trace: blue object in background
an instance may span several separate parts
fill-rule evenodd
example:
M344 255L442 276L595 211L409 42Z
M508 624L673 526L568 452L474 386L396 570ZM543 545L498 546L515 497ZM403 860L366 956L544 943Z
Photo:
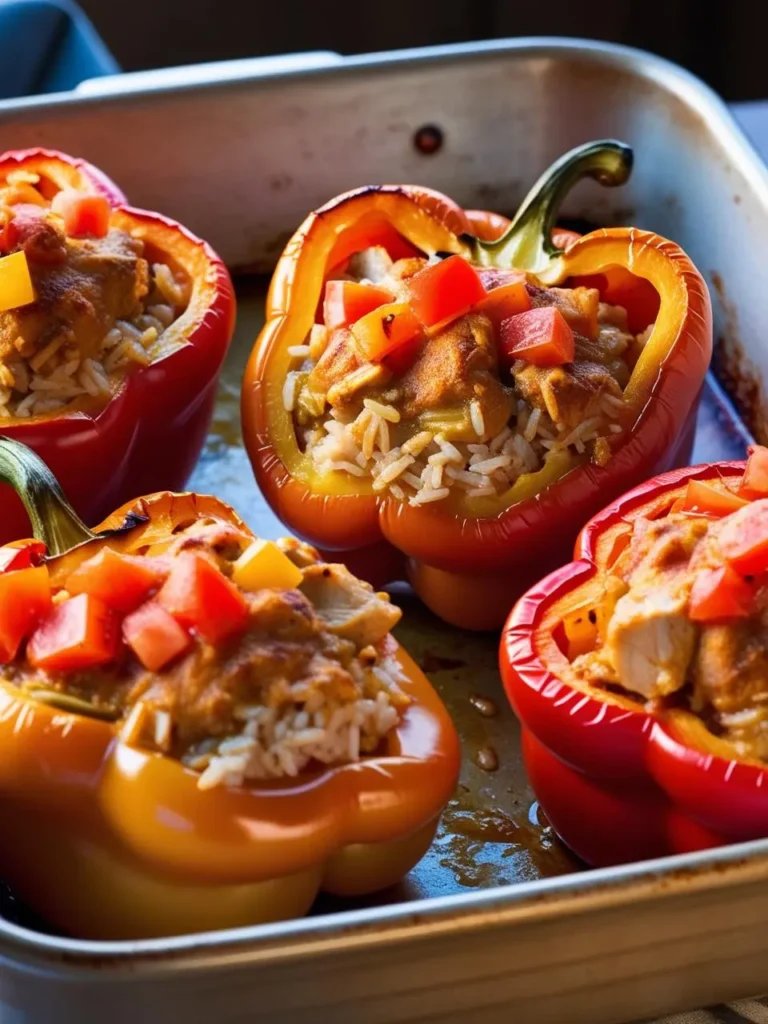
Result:
M71 90L85 79L118 73L120 68L91 23L77 6L69 0L0 0L0 100L46 93Z

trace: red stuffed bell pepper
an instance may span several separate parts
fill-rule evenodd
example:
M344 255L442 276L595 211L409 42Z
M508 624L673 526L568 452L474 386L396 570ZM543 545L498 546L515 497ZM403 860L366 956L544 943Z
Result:
M445 620L467 628L498 628L514 598L543 571L567 557L578 526L606 501L651 474L686 462L691 450L696 404L711 352L711 311L705 283L684 253L670 241L634 228L610 228L579 237L552 230L561 199L576 180L588 175L610 186L626 181L632 153L620 143L593 143L564 156L535 186L511 224L493 214L463 211L443 195L409 186L384 186L348 192L309 216L287 247L272 280L267 321L248 364L242 398L244 435L259 485L276 512L292 530L347 561L359 574L379 585L409 576L421 598Z
M510 615L501 643L501 667L505 688L522 725L525 764L538 800L559 835L583 859L592 865L608 865L768 836L768 449L755 448L747 462L706 465L669 472L629 492L591 520L580 533L572 563L551 574L522 597Z
M234 327L234 299L229 273L210 247L179 225L155 213L130 208L120 190L99 171L83 161L50 151L32 150L0 155L0 431L31 446L55 470L79 513L93 521L134 494L184 485L201 451L212 413L217 379ZM0 543L25 531L25 516L18 500L4 493L0 515Z

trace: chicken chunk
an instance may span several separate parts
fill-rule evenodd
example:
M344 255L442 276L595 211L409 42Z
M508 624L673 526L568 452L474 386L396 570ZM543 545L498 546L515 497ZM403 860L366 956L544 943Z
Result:
M565 288L531 289L531 301L534 308L545 306L553 306L559 310L573 331L590 338L595 338L598 329L599 291L594 288L578 287L573 289Z
M513 365L512 372L517 389L522 397L532 405L547 413L554 422L567 429L572 430L591 416L599 414L600 400L605 394L621 398L621 389L613 376L606 367L592 362L581 362L548 368L537 367L518 359Z
M381 284L385 279L393 266L393 261L384 246L374 246L355 254L350 258L347 271L349 277L357 281L368 281L374 284Z
M352 333L346 328L340 328L333 331L323 352L309 375L308 386L311 392L325 395L332 386L361 367L364 361L357 348Z
M400 380L399 387L403 397L399 408L404 419L412 419L422 414L454 407L471 400L478 401L482 410L486 437L491 437L503 429L512 413L514 402L512 391L501 383L496 373L497 353L491 322L484 315L475 313L462 317L428 340L416 361ZM478 440L476 434L465 439Z
M694 702L701 708L710 707L721 713L733 713L756 705L768 708L768 615L764 614L756 618L709 624L703 626L693 665Z
M315 548L308 544L293 538L286 537L278 539L277 545L282 552L300 569L304 569L321 561L320 554Z
M77 345L82 358L94 355L116 320L130 317L149 290L148 265L142 254L143 244L124 232L113 230L103 239L66 239L51 222L39 215L26 226L19 243L27 254L37 300L32 304L0 313L0 359L19 354L28 358L59 338Z
M312 604L318 617L326 630L336 636L353 642L358 649L379 643L401 618L402 612L391 603L386 595L376 593L370 585L356 578L343 565L327 564L309 565L304 571L304 579L300 588Z
M407 302L410 296L409 285L409 279L425 267L428 261L422 257L408 257L396 261L389 270L387 274L380 282L381 286L392 292L397 302Z
M628 582L633 583L667 570L686 566L698 545L707 535L708 523L705 519L697 519L686 516L668 516L655 520L639 517L634 522L632 540L615 568L615 572Z
M617 603L607 629L602 655L613 668L616 677L626 689L650 699L673 693L684 685L696 644L697 630L686 614L691 582L683 574L674 571L665 575L650 576L641 584L632 587Z

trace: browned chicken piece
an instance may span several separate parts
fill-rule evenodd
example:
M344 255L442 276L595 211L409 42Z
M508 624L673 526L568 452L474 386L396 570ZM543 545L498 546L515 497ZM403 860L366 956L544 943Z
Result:
M599 291L594 288L578 287L574 289L565 289L557 288L539 289L534 287L530 289L532 306L536 308L543 306L555 306L561 313L573 331L590 338L595 338L598 328Z
M397 302L404 302L409 300L408 280L426 266L428 262L424 257L410 257L398 260L394 263L385 277L379 282L381 286L392 292Z
M333 384L361 367L364 361L357 348L352 333L346 328L340 328L333 331L323 353L309 374L308 387L313 392L325 395Z
M0 359L17 353L28 358L59 338L76 345L82 357L92 356L100 347L104 337L118 319L130 317L148 291L149 283L148 263L142 256L143 244L123 232L112 230L104 239L66 239L50 221L38 218L27 230L20 243L27 255L37 299L33 304L0 313Z
M621 397L621 389L607 368L592 362L582 362L547 368L537 367L518 359L512 366L512 374L520 395L533 406L547 413L555 423L570 431L590 417L599 413L600 399L606 394Z
M711 707L719 712L728 714L757 706L768 710L768 614L764 613L749 619L709 624L702 627L700 640L693 664L694 703L701 709Z
M318 617L327 631L341 638L353 642L358 649L379 643L399 621L402 615L401 611L389 601L387 595L376 593L370 585L356 578L343 565L329 564L309 565L304 571L304 579L300 588L312 604Z
M303 569L322 560L318 551L310 545L293 538L285 537L277 540L277 546L298 568Z
M614 569L615 573L630 583L657 572L687 566L700 541L707 535L708 521L679 515L669 515L656 520L640 517L634 521L632 540Z
M615 568L616 574L621 576L628 588L616 603L609 621L604 641L596 657L584 659L580 667L586 674L620 684L628 690L650 699L674 692L686 682L697 641L698 629L688 618L687 609L693 577L688 568L690 558L707 529L707 522L679 516L657 520L637 519L632 541Z
M616 679L627 689L650 699L675 692L685 683L697 637L697 628L688 618L687 607L692 581L684 571L668 570L649 575L638 582L617 602L606 632L602 654L614 670Z
M428 341L416 361L399 381L399 388L402 394L400 409L404 419L412 419L423 413L454 407L473 399L479 401L483 414L486 440L500 432L508 421L515 405L511 389L504 386L497 376L497 351L491 322L483 314L471 313L454 322ZM468 440L481 440L475 435Z

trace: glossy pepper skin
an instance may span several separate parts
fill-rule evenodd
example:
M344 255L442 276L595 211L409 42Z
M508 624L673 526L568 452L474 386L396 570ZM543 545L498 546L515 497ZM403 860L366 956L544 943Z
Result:
M509 616L500 646L500 664L505 690L522 724L525 765L534 790L553 828L580 857L592 865L605 866L768 836L768 768L759 762L739 759L732 746L710 733L696 714L684 710L653 714L631 698L575 683L558 641L559 628L567 614L595 603L598 571L610 566L623 548L636 517L662 515L684 493L689 480L717 482L741 477L745 463L723 463L671 471L638 487L608 506L585 526L576 543L574 561L543 579L521 598Z
M320 890L343 896L372 892L398 882L425 853L433 837L440 813L456 785L460 758L458 738L446 709L419 668L390 636L389 642L407 677L402 685L412 701L379 752L355 764L327 767L292 778L239 787L197 788L198 776L176 760L126 744L116 723L93 717L93 711L65 695L46 692L33 697L8 682L0 682L0 815L4 823L4 840L0 845L0 874L48 924L73 936L95 939L155 937L279 920L304 914ZM214 497L164 492L133 500L112 514L92 533L85 528L29 460L0 439L0 476L21 484L36 536L48 543L50 575L55 586L105 544L122 553L160 554L172 539L174 527L201 519L222 521L248 532L233 510Z
M144 241L150 261L166 260L186 272L193 283L188 309L164 332L167 354L127 375L106 405L96 408L86 403L65 412L3 422L2 432L30 446L51 467L78 513L88 521L96 521L133 496L163 488L182 489L201 452L212 415L218 376L234 330L235 298L227 269L211 248L180 225L160 215L128 207L122 193L104 174L83 161L43 149L0 155L0 185L12 170L26 170L39 174L47 190L54 192L63 187L104 194L113 206L111 226L131 232ZM26 533L26 518L19 501L4 491L0 505L0 544Z
M242 393L242 416L245 441L259 486L277 514L292 530L326 551L338 552L356 573L379 585L408 576L424 602L445 620L466 629L500 628L514 599L546 569L567 559L578 527L607 501L648 476L687 462L691 452L697 401L711 353L711 312L708 288L682 249L653 233L632 228L601 229L582 237L553 229L559 202L575 180L588 175L613 186L627 180L632 152L618 142L593 143L566 155L536 184L513 221L480 211L464 212L448 198L407 186L368 187L344 194L309 216L288 244L274 274L267 304L267 321L249 360ZM326 273L355 251L394 235L424 254L457 253L482 266L525 269L544 285L593 283L609 302L619 295L633 318L656 323L625 391L625 408L620 418L626 434L612 441L613 455L604 468L563 452L550 457L541 471L523 476L501 497L441 501L414 507L372 492L369 484L342 474L316 475L310 457L299 450L290 414L283 409L282 386L289 367L288 348L303 343L313 323Z

